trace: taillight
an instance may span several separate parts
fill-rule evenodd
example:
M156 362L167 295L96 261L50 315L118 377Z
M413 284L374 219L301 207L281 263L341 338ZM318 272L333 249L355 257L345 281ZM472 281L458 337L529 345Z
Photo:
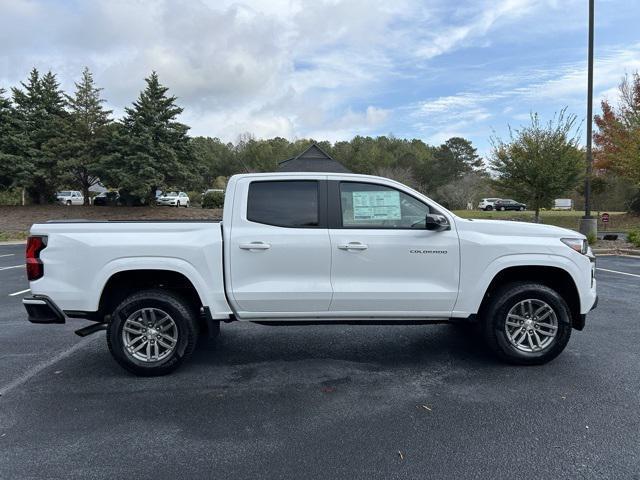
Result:
M27 277L29 281L37 280L43 276L44 272L44 267L40 257L40 253L46 246L47 236L29 236L27 241L26 252L26 261Z

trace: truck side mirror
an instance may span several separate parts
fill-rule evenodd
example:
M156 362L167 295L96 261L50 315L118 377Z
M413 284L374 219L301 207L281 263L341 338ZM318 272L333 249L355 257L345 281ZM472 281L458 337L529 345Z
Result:
M449 222L447 220L443 215L435 214L427 214L425 220L425 229L432 231L440 231L449 230L450 228Z

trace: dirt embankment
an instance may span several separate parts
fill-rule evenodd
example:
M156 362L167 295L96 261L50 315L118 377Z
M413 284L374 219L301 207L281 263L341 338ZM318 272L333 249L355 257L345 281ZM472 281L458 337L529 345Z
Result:
M184 208L160 207L109 207L83 206L36 205L32 206L0 206L0 233L10 236L28 231L32 224L45 222L49 220L136 220L220 220L222 215L222 209L203 209L198 207Z

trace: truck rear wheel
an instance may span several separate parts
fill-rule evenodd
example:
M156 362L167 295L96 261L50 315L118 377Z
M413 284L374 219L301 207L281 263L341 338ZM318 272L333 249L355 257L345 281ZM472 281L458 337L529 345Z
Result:
M183 298L162 290L146 290L129 296L122 301L115 310L107 331L107 339L109 350L117 362L128 371L141 376L156 376L166 374L174 370L193 353L197 342L198 326L193 309Z
M510 363L525 365L536 365L543 364L553 359L563 351L569 340L571 333L571 318L569 309L566 303L556 291L542 284L519 282L515 282L504 286L493 294L483 316L483 333L488 346L498 357Z

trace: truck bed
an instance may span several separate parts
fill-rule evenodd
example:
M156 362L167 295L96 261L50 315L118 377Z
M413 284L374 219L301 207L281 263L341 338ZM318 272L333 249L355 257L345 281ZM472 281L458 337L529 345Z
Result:
M227 316L229 311L224 292L222 265L222 234L220 221L108 221L64 220L32 225L31 235L47 235L47 246L41 254L46 274L42 278L31 283L33 295L45 294L53 296L62 311L76 311L93 312L98 310L100 296L108 280L118 272L128 270L171 270L182 274L189 279L200 296L203 304L221 318Z

